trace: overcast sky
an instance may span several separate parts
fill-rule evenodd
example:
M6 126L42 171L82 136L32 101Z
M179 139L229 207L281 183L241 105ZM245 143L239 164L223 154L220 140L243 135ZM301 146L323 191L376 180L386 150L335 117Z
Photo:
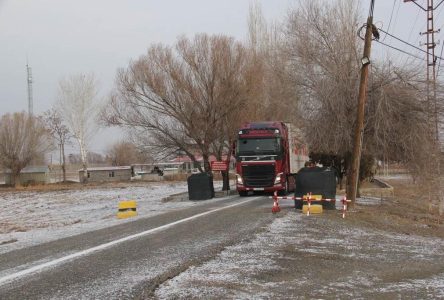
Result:
M27 94L26 67L27 59L32 69L34 81L33 88L34 112L38 114L52 107L55 101L58 82L61 78L72 74L94 72L100 83L100 92L103 97L112 89L117 68L127 66L129 61L143 54L152 43L173 44L179 35L184 34L191 38L195 33L221 33L244 41L247 30L247 18L250 0L76 0L0 0L0 115L10 112L27 111ZM425 15L416 5L398 0L376 0L374 21L378 26L382 25L392 33L419 46L420 37L418 33L426 29ZM263 13L268 20L283 21L289 7L295 7L299 1L291 0L260 0ZM99 134L90 150L103 153L111 142L117 140L117 135L104 131ZM374 45L373 49L378 57L386 55L404 58L403 54L391 51L379 45ZM362 7L362 23L365 22L370 0L360 0ZM440 28L444 23L444 16L441 12L444 5L437 9L436 27ZM385 42L405 48L388 37ZM417 0L424 5L426 0ZM412 53L418 52L407 48ZM439 44L437 51L442 50Z

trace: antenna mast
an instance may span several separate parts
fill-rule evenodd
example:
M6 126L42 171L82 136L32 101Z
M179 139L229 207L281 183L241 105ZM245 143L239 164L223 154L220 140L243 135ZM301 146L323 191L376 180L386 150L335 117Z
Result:
M28 61L26 66L27 70L27 77L28 95L28 114L31 115L33 114L33 96L32 85L33 81L32 76L32 70L28 63Z

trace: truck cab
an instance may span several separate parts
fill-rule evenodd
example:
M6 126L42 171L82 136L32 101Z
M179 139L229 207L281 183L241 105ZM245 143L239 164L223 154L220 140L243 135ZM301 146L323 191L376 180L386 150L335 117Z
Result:
M257 191L272 192L277 191L283 195L294 189L294 177L290 168L290 145L288 128L286 124L282 122L274 121L276 122L258 122L246 123L239 129L238 136L235 146L236 170L236 185L239 195L246 196L249 191Z

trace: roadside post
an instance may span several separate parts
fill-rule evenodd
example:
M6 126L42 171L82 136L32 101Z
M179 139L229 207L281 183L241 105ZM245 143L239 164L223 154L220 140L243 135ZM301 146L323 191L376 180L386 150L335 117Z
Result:
M229 175L228 171L229 169L229 165L228 161L214 161L212 162L211 163L211 170L214 171L227 172L228 182L228 186L229 184ZM226 191L226 195L228 195L229 191L229 189ZM229 186L227 187L229 188Z

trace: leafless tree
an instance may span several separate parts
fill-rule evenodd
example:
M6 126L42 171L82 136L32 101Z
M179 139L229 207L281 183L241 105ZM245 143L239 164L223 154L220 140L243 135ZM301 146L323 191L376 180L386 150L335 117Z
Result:
M19 184L19 175L22 169L29 165L36 158L44 156L45 153L51 149L52 145L47 131L41 120L23 112L21 113L7 114L2 116L0 120L0 165L11 170L12 182L15 185Z
M302 2L301 6L289 14L286 27L287 44L286 51L290 59L289 64L292 68L291 78L298 89L300 114L311 150L315 153L339 157L338 161L347 169L352 147L356 116L358 84L360 67L361 43L357 35L359 25L358 2L339 0L327 3L315 0ZM427 156L430 152L431 146L427 129L428 125L427 114L424 108L424 81L416 70L385 61L378 64L377 60L373 58L368 91L364 137L362 166L368 166L369 158L383 158L404 162L417 173L426 166Z
M147 158L143 156L140 151L135 144L127 141L119 141L121 142L114 143L107 152L107 158L110 163L114 166L127 166L132 164L141 163L145 163Z
M102 155L102 154L90 151L88 151L87 156L87 161L88 165L95 165L99 164L100 165L105 163L107 158ZM70 164L75 165L82 165L82 159L80 154L74 154L72 153L68 155L68 160Z
M208 160L211 153L210 146L221 134L222 123L229 114L243 107L247 89L245 75L247 60L245 48L239 43L228 37L199 34L193 40L183 37L179 38L174 48L158 45L150 47L147 54L130 64L127 69L119 70L117 77L117 91L111 98L109 104L102 114L108 124L128 127L139 136L138 140L159 154L168 155L181 151L195 161L197 153L203 156L205 172L210 170Z
M250 111L246 114L243 121L260 120L281 120L297 124L299 119L298 102L298 95L294 83L290 79L289 57L286 51L283 51L285 44L285 37L282 24L276 23L268 23L263 16L261 8L258 2L254 2L250 7L248 19L248 36L246 48L248 49L250 61L249 65L251 69L249 79L251 88L249 94Z
M69 141L70 137L70 133L67 127L63 122L59 112L55 109L52 109L45 112L42 117L44 122L50 133L56 141L60 151L62 174L63 172L63 182L67 181L66 180L66 171L65 150L65 146Z
M93 74L86 75L84 74L77 74L69 77L60 81L58 93L58 106L57 108L60 112L70 131L78 144L84 172L83 183L87 181L87 162L88 144L98 128L96 122L97 114L99 109L97 101L97 83Z
M301 115L304 121L305 128L312 150L319 152L346 153L351 149L352 139L351 135L353 126L357 95L357 81L359 74L359 49L356 39L356 34L358 27L357 4L353 1L334 1L334 3L328 3L316 1L305 1L299 9L291 12L287 25L287 52L290 57L290 63L293 69L292 78L295 85L299 87Z

